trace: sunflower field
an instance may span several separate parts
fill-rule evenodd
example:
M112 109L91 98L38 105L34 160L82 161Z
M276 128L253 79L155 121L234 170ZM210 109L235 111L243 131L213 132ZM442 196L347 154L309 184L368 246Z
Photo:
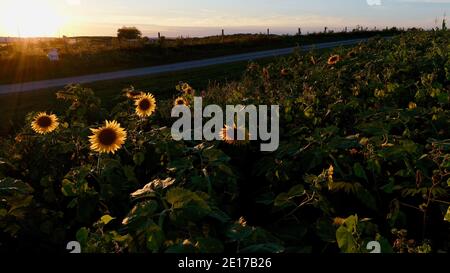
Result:
M104 109L93 91L78 85L70 85L55 95L68 106L64 112L29 113L23 130L0 140L0 251L65 252L68 241L80 241L82 252L133 253L366 253L368 241L378 241L384 253L424 253L449 252L450 241L450 31L413 31L388 39L374 39L351 48L339 48L329 52L296 53L264 67L252 62L240 81L209 86L204 92L181 82L172 100L160 100L149 90L126 89L114 109ZM171 110L174 105L191 105L195 96L202 96L204 104L231 105L280 105L280 147L275 153L260 152L258 141L173 141L171 134Z

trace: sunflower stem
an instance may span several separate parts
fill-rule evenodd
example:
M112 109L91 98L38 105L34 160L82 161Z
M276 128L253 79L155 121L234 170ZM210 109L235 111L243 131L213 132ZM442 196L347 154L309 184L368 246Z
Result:
M101 154L100 152L98 156L97 167L97 172L99 176L101 175L100 164L101 158Z
M146 119L142 117L140 121L140 132L141 132L143 133L145 129L145 123Z
M127 154L131 156L132 155L128 150L125 145L124 147L123 145L123 147Z

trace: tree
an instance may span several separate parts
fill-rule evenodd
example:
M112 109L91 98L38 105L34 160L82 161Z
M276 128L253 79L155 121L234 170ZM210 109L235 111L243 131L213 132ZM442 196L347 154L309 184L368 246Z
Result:
M120 39L140 39L142 35L141 31L136 28L137 27L125 27L125 26L123 27L118 29L117 33L117 37Z

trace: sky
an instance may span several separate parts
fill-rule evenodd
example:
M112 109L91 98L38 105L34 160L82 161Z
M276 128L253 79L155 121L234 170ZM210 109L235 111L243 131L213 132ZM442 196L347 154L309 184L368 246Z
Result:
M223 28L227 34L238 33L253 33L266 32L267 27L271 29L271 33L284 34L294 34L300 26L304 33L322 30L326 25L329 29L340 30L345 27L352 28L358 26L383 28L387 26L431 28L441 24L445 12L450 15L450 0L220 0L94 0L0 0L0 36L19 36L23 37L34 36L114 36L120 26L137 26L145 36L156 37L158 32L167 37L187 36L192 37L214 35L219 34Z

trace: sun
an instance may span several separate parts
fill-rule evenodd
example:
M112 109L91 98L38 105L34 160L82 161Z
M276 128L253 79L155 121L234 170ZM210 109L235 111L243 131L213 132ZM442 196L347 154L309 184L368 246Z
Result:
M0 3L0 36L39 37L51 37L58 36L59 33L64 24L64 18L60 12L58 12L55 2L51 0L2 0Z

